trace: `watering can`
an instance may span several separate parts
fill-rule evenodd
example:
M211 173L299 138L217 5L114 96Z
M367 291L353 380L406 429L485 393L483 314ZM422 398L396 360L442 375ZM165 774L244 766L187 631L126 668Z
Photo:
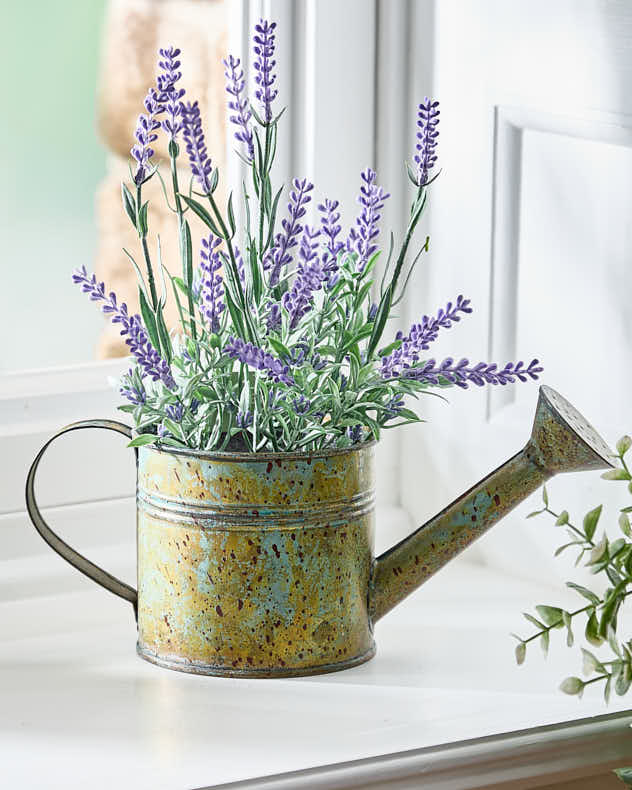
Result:
M148 446L137 448L137 591L92 563L60 539L44 521L35 499L34 482L40 460L53 439L69 431L97 427L132 436L130 428L118 422L95 420L73 423L51 438L33 461L26 483L27 509L37 531L52 548L85 575L132 604L138 627L137 653L145 659L167 668L200 674L253 677L301 676L345 669L369 660L375 653L374 626L387 613L552 476L558 473L613 467L614 456L602 438L569 402L548 386L542 386L532 432L524 448L406 538L376 558L373 549L374 525L374 443L307 453L231 453Z

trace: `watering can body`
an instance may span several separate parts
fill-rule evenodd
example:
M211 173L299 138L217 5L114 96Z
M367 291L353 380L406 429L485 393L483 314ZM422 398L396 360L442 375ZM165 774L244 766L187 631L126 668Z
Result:
M423 526L381 556L374 558L374 445L311 453L217 453L146 446L137 450L137 513L138 593L65 545L43 520L34 496L35 474L46 445L35 460L27 478L27 508L38 531L54 549L91 578L132 603L138 622L138 652L143 658L166 667L203 674L255 677L305 675L344 669L366 661L375 654L374 625L385 614L550 477L560 471L605 468L613 463L609 448L570 404L549 388L542 387L532 435L523 449ZM100 426L130 435L128 427L107 421L87 421L63 430Z

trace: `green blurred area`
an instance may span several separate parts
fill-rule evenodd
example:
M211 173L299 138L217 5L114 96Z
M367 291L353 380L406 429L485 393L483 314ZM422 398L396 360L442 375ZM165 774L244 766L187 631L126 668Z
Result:
M94 202L96 187L104 175L106 153L97 136L95 120L100 43L106 0L56 0L32 4L0 0L3 24L4 98L0 134L1 168L5 176L0 223L0 251L4 281L0 293L0 329L3 339L0 356L0 370L40 367L91 360L101 321L94 304L87 304L70 281L70 270L83 263L91 270L96 237Z

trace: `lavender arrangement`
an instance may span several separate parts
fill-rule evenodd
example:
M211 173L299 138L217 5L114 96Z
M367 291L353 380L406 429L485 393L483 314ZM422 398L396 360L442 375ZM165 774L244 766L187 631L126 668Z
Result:
M432 316L425 315L407 332L384 339L387 324L428 241L411 253L414 236L436 174L439 103L427 98L418 108L416 152L408 169L413 195L407 229L396 253L393 234L379 286L372 277L379 257L380 214L389 195L377 182L377 175L370 167L360 174L359 215L346 235L340 222L339 202L331 198L315 199L314 185L304 178L292 181L285 217L279 217L284 187L272 188L271 175L282 111L276 105L275 22L259 21L253 37L256 90L252 100L247 95L240 59L231 55L224 61L230 122L234 125L239 156L248 167L252 184L237 198L231 192L225 207L219 207L215 196L220 176L207 150L198 102L188 100L181 85L180 50L172 47L159 50L159 77L147 94L135 133L129 184L122 184L123 206L139 237L139 261L126 250L139 280L140 315L129 315L127 307L82 267L72 278L120 327L133 359L132 368L121 378L120 393L128 402L119 408L133 416L137 434L131 445L157 444L212 450L282 451L342 447L380 437L380 431L420 420L404 402L434 388L498 385L537 378L542 369L537 360L499 365L452 358L438 360L425 354L439 334L472 311L469 300L459 296ZM169 207L177 217L182 275L172 276L162 262L159 239L155 255L150 250L147 207L142 188L153 176L160 178ZM164 179L151 147L160 133L168 139L169 177ZM169 333L163 316L168 291L177 306L181 327ZM184 147L193 177L187 188L179 185L177 163ZM198 252L192 249L190 220L203 222L207 233ZM246 226L237 231L234 206L238 198L242 203Z

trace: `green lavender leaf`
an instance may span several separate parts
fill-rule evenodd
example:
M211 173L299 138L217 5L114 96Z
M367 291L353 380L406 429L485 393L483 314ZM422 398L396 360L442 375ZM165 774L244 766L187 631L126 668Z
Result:
M136 204L133 196L127 186L123 183L121 183L122 198L124 209L134 227L136 228Z
M151 343L155 350L160 354L161 348L155 317L145 297L143 290L139 287L139 294L140 308L143 321L145 327Z
M128 443L127 447L138 447L147 445L155 443L158 439L157 434L140 434Z

